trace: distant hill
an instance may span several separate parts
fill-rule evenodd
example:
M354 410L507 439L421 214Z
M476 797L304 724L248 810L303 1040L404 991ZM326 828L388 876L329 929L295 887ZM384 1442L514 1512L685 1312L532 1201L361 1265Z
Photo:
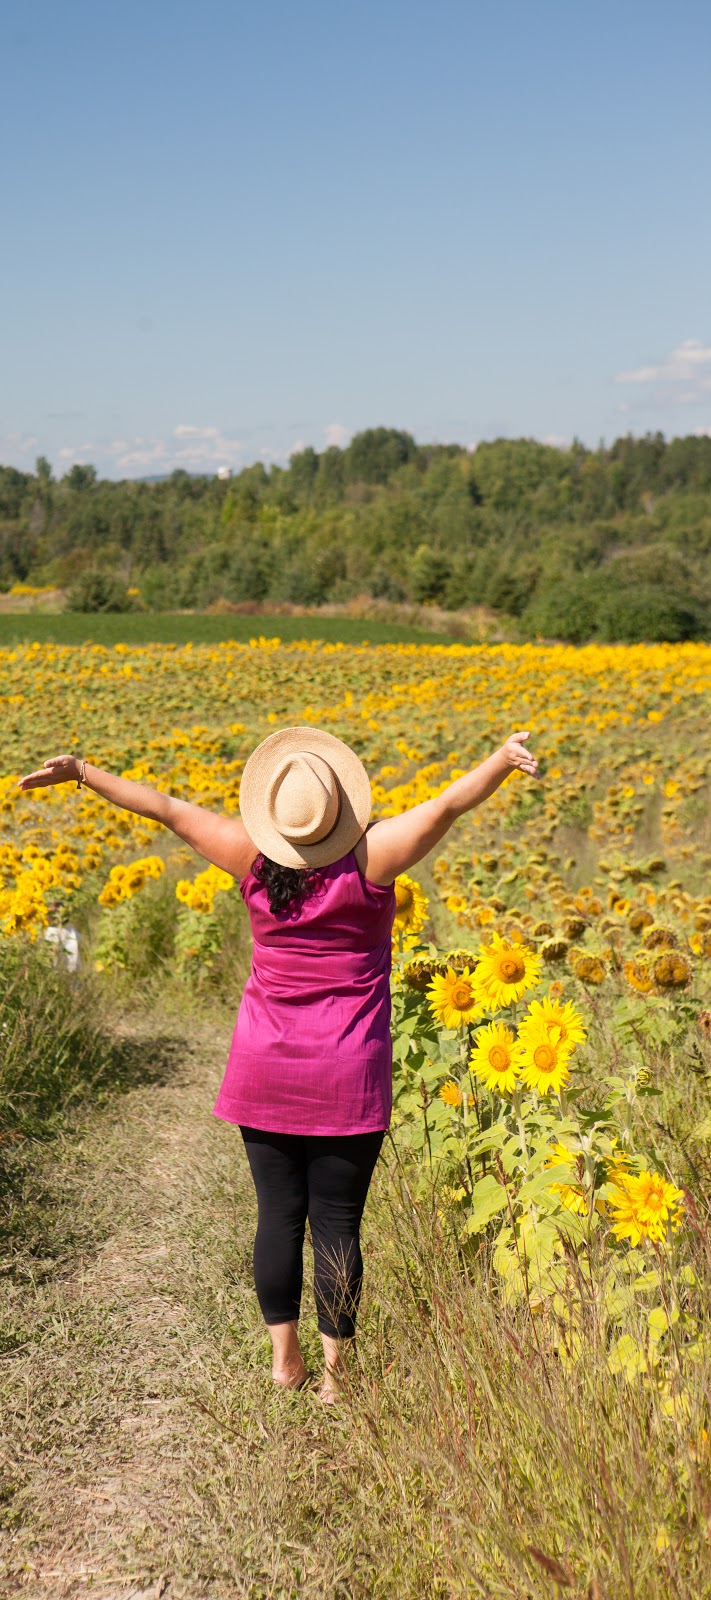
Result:
M346 449L303 450L285 468L252 465L228 481L180 472L152 480L98 481L93 468L76 465L59 481L53 481L47 462L39 460L35 475L0 467L0 589L21 582L71 587L75 607L127 604L126 589L138 590L134 602L156 611L231 602L345 603L360 595L396 602L436 603L450 611L479 604L516 619L522 635L569 639L678 639L711 637L711 438L626 437L594 452L576 442L564 451L526 439L493 441L469 452L458 446L419 445L405 432L377 427L356 435Z

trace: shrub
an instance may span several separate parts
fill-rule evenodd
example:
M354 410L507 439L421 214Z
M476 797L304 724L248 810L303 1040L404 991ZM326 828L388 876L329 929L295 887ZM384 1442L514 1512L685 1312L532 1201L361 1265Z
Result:
M122 581L115 575L98 568L89 568L80 574L68 592L65 609L69 611L90 613L97 612L125 612L133 609L132 599Z
M598 625L599 637L606 641L617 641L627 643L663 641L678 642L704 639L710 636L708 610L696 596L688 592L654 587L650 584L643 584L635 588L621 591L611 584L600 601L598 613Z

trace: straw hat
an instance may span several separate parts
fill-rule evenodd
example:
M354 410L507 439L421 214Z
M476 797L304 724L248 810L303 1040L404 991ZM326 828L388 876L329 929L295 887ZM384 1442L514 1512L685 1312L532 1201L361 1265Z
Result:
M273 861L289 867L317 867L331 864L350 852L365 831L372 809L370 780L358 756L344 742L325 731L307 725L281 729L267 738L252 752L243 771L240 790L240 811L248 833L261 852Z

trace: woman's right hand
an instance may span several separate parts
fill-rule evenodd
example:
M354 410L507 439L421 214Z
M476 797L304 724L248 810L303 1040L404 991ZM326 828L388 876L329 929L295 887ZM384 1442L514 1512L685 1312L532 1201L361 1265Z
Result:
M64 754L50 758L44 762L43 767L22 777L18 782L18 786L24 791L36 788L50 786L71 781L78 781L80 773L80 762L78 758L70 754Z

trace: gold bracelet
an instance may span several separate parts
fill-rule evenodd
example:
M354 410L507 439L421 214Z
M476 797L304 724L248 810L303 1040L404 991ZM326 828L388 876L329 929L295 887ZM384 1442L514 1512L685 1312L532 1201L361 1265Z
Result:
M77 781L77 787L79 790L86 781L85 776L86 762L85 759L80 762L80 768L79 777Z

